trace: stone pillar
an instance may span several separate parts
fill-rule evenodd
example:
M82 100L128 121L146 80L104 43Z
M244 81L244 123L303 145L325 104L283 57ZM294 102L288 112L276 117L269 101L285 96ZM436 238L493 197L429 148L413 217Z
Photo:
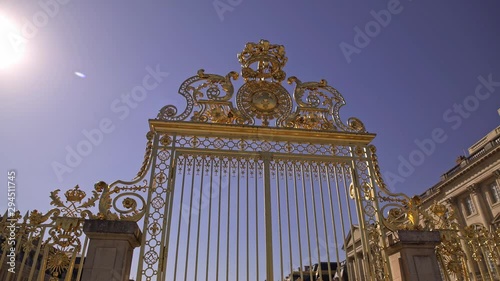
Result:
M457 218L459 224L463 226L466 226L466 221L463 212L460 210L459 203L458 199L455 197L450 197L444 200L444 201L447 205L455 214ZM462 209L463 211L463 207L462 205Z
M476 209L481 219L483 226L488 227L490 222L491 222L492 218L491 210L489 210L488 205L481 192L479 192L479 187L476 183L467 188L471 193L471 198L475 204Z
M440 233L437 231L398 230L399 241L394 244L389 246L387 250L392 271L393 281L442 281L437 258L435 252L435 248L441 241Z
M356 258L357 263L356 268L357 268L358 276L357 280L363 281L365 280L365 276L366 272L364 266L363 260L363 256L360 252L358 255L357 253L357 260Z
M496 181L497 188L500 188L500 170L497 170L493 172L495 177Z
M82 229L90 240L89 246L83 267L82 281L129 281L130 270L133 253L133 248L140 246L141 236L141 232L135 222L123 221L93 220L86 220Z

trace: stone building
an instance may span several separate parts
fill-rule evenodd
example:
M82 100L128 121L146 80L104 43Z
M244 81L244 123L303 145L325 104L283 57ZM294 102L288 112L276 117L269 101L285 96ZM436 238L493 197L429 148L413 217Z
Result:
M441 202L446 203L454 207L459 223L465 226L481 225L491 230L500 228L500 125L474 144L468 150L470 155L468 157L460 156L457 160L457 164L451 169L441 176L441 180L431 188L421 194L422 204L422 208L430 208L434 202Z
M428 210L435 202L447 204L454 212L461 227L470 227L477 230L485 229L492 233L500 231L500 125L468 148L469 156L462 156L457 159L458 164L441 176L440 181L421 195L421 207ZM468 247L464 241L462 247L468 257L467 261L470 277L474 280L483 280L490 277L494 280L499 280L498 271L500 264L499 260L491 256L491 251L483 250L478 259L474 258L473 249ZM483 244L480 248L487 247Z

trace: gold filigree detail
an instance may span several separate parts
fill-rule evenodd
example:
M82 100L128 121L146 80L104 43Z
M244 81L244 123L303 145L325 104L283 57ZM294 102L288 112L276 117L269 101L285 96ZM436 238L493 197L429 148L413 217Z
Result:
M125 198L122 202L124 208L125 206L125 208L129 209L133 208L137 206L137 202L133 199L129 197Z
M20 216L16 217L16 241L20 241L20 246L15 250L31 256L38 252L39 256L34 256L33 259L40 261L40 268L46 269L51 276L50 280L59 280L64 272L68 272L71 267L71 263L82 248L81 241L81 237L83 233L83 224L86 219L95 217L90 209L95 206L95 204L99 198L99 194L96 190L92 192L92 196L88 197L84 191L80 190L79 185L64 192L64 196L65 200L59 196L60 189L55 190L50 193L51 200L50 204L56 207L44 214L36 210L31 212L27 212L22 221ZM44 233L49 235L46 239L42 240ZM5 220L0 223L1 226Z
M168 146L172 143L172 139L171 136L167 135L163 135L160 139L160 144L163 146Z
M237 116L232 110L230 106L223 104L222 105L218 104L206 104L207 109L203 113L196 111L194 113L193 120L204 122L214 123L221 124L232 124L236 122Z
M354 154L359 157L363 157L364 155L364 151L363 147L359 146L356 146L354 149Z
M66 201L67 205L62 201L58 194L60 192L60 188L50 193L50 197L52 200L50 204L56 206L60 212L64 216L73 217L90 218L94 216L92 214L87 208L95 206L95 202L100 198L97 192L93 191L92 196L83 203L80 202L86 197L86 193L80 190L78 185L71 189L67 190L65 193Z
M378 197L380 201L385 203L381 209L381 213L386 215L382 218L382 222L390 231L396 231L401 229L412 230L421 229L420 220L420 214L418 206L420 200L418 196L415 196L411 198L405 194L401 193L392 193L387 187L382 177L379 165L378 164L378 159L375 146L369 144L368 149L371 152L370 157L373 164L375 180L380 189L378 193Z
M344 99L340 93L323 79L318 82L302 82L297 78L293 76L287 79L288 84L295 83L295 88L292 94L281 85L286 78L286 74L283 70L286 64L287 60L284 46L273 44L266 40L262 40L257 43L247 43L243 51L237 55L241 66L241 75L244 79L244 83L238 91L234 100L236 107L232 101L234 90L232 80L238 79L238 74L233 71L224 76L205 73L204 69L199 70L196 76L190 77L181 84L179 92L186 100L186 109L178 115L176 106L168 105L160 110L157 119L167 121L176 121L209 123L229 125L252 125L271 126L270 120L276 120L275 127L306 129L310 130L366 133L366 129L360 120L353 117L348 119L347 123L343 123L340 118L339 111L345 103Z
M155 134L153 131L149 131L146 135L147 141L146 149L145 152L143 162L139 171L135 177L132 181L138 180L144 177L151 161L151 156L153 145L153 141Z
M281 81L285 79L286 74L282 69L285 65L287 61L287 57L285 55L285 50L284 46L271 44L266 40L261 40L257 43L247 43L243 51L237 55L242 67L242 76L246 81L251 80L258 80L271 79L275 81ZM253 64L257 64L255 70L251 67Z
M51 254L48 258L47 263L47 269L51 272L53 277L57 277L67 270L70 264L70 259L67 254L61 251L55 251L57 252ZM55 279L58 280L60 279Z
M147 181L143 180L142 184L129 186L114 186L112 187L103 181L101 181L95 184L95 190L101 194L99 201L99 213L94 217L103 220L116 220L139 221L145 213L147 204L142 195L137 192L145 192L148 187ZM113 198L111 197L115 194L118 194ZM118 203L121 200L121 207ZM136 202L141 202L140 205ZM115 210L118 214L114 213ZM125 209L120 208L124 207Z

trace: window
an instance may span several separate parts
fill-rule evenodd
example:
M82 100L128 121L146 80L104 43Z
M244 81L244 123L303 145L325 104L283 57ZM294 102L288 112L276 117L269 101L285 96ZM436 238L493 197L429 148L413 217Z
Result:
M494 219L492 223L492 229L495 230L500 230L500 214L497 214L497 215Z
M490 186L490 191L491 199L493 204L496 203L500 202L500 189L496 183L497 182L493 182Z
M476 211L474 204L471 197L469 196L465 198L464 203L465 207L466 215L469 216L475 213Z

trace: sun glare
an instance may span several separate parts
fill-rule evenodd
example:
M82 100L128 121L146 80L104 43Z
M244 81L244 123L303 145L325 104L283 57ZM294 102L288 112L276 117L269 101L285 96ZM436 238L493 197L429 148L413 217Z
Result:
M18 28L14 25L12 21L8 20L5 16L0 15L0 70L4 70L19 62L21 59L24 52L25 39L21 36Z

